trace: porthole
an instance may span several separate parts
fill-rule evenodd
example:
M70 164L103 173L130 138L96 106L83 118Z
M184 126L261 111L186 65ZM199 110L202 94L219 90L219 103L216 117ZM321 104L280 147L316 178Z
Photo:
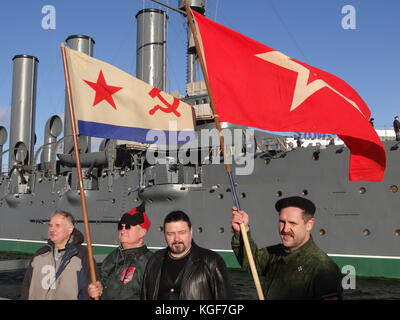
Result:
M390 185L390 191L394 193L398 192L398 187L396 185L392 185L391 187Z
M219 233L224 233L224 228L220 227L222 228L219 228Z
M319 160L319 156L320 152L318 151L317 151L313 153L313 160L318 161Z
M365 236L369 236L371 233L372 232L368 229L364 229L363 231L363 235Z
M203 231L203 229L204 228L200 227L197 229L198 233L202 233Z
M320 235L323 236L327 233L326 232L324 229L320 229L319 232Z
M264 161L266 165L270 164L271 160L272 159L265 159Z
M400 237L400 229L396 229L398 230L395 230L395 235L399 237Z
M163 226L159 226L158 229L160 232L163 232L164 229Z
M223 199L223 194L219 194L218 197L219 199Z
M361 194L365 194L367 191L365 187L360 187L359 192Z
M277 191L276 195L279 197L282 197L283 194L282 191Z
M246 198L246 194L245 193L241 193L240 197L242 198Z
M308 190L304 189L302 192L303 197L304 196L307 196L308 194Z

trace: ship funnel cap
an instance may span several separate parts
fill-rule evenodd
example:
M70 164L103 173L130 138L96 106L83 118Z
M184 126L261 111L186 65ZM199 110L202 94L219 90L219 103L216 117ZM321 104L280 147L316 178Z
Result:
M278 212L280 212L283 208L290 207L296 207L304 210L308 213L312 215L314 215L316 210L316 208L313 202L305 198L299 197L300 196L295 196L293 197L289 197L281 199L280 200L276 202L275 207Z
M37 57L25 54L18 54L20 55L16 55L12 58L13 62L15 59L22 58L26 58L34 60L39 63L39 59Z

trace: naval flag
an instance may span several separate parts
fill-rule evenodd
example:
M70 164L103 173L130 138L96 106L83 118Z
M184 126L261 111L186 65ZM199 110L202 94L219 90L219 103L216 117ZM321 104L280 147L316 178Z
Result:
M161 134L168 144L181 144L187 142L194 134L194 120L192 107L172 96L144 82L109 64L72 49L65 47L72 97L74 104L76 122L79 134L91 136L141 142L142 143L156 143Z
M384 148L376 132L369 122L370 111L365 103L353 88L340 78L287 56L267 46L212 21L197 13L193 12L205 60L207 72L219 120L266 130L284 132L311 132L337 134L351 150L349 176L350 180L382 181L384 175L386 160Z

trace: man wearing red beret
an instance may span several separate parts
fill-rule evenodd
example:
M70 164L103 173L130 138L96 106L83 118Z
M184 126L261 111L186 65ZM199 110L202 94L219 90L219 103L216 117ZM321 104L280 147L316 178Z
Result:
M90 284L88 289L89 295L91 298L99 297L103 300L136 300L140 299L141 290L144 270L148 260L152 254L144 243L144 239L150 227L151 223L147 216L143 203L142 205L129 211L122 216L118 224L118 234L120 246L108 255L102 264L100 276L102 282L98 281L96 285Z

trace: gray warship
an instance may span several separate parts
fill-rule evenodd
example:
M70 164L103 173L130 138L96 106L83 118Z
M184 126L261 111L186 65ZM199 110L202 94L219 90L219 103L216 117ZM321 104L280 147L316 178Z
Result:
M348 182L349 150L343 145L329 145L320 144L298 147L285 136L258 131L248 140L245 128L224 122L224 131L243 130L242 139L227 146L238 151L239 158L251 150L252 173L235 176L241 207L251 215L252 236L259 245L269 245L279 242L274 204L281 197L299 195L313 200L317 204L316 224L312 233L316 243L329 254L345 273L354 273L358 276L400 278L400 196L399 188L400 180L400 151L395 141L384 141L387 154L387 170L383 182ZM98 150L92 150L90 137L79 136L79 142L93 247L95 254L106 254L118 245L116 224L123 213L144 202L152 225L146 240L148 246L155 250L165 246L163 231L163 219L168 212L179 209L188 213L192 219L194 238L199 245L212 249L221 254L231 269L239 267L230 247L231 233L230 220L232 201L232 192L222 159L216 163L209 160L220 156L219 139L209 148L190 149L198 161L188 164L180 162L175 152L158 150L143 144L103 139ZM4 157L8 156L8 171L0 174L0 251L24 252L32 253L46 242L49 217L57 209L69 210L76 217L78 229L83 229L81 208L68 111L65 112L64 126L62 120L57 114L50 117L44 129L44 145L35 147L35 108L37 68L39 61L36 57L24 54L13 57L12 111L9 132L9 150L2 150L8 138L8 129L0 126L0 168ZM149 8L137 12L137 77L160 89L165 91L166 75L166 28L168 17L164 10ZM204 84L196 73L197 56L192 36L188 30L187 63L187 92L181 99L195 108L198 131L215 128ZM65 40L68 46L89 55L93 54L94 39L85 35L72 35ZM190 0L191 8L205 14L205 0ZM149 152L155 154L165 162L153 165L146 160ZM242 168L246 163L233 161L234 170ZM185 5L179 0L178 7L182 9Z

